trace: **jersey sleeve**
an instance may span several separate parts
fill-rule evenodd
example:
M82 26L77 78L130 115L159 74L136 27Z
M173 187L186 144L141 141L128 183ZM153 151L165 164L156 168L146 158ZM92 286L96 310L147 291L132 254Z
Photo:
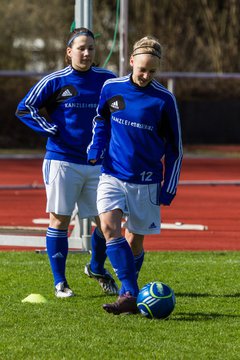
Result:
M109 143L110 137L110 112L109 107L107 101L106 94L103 87L100 98L97 110L97 114L93 120L92 140L88 147L87 154L88 152L88 162L94 159L96 160L103 159L105 151Z
M181 127L179 115L175 98L173 94L168 100L165 105L164 112L164 135L165 145L164 168L164 177L160 197L160 204L166 205L170 205L171 201L172 201L176 194L180 173L183 155L182 144L181 131Z
M51 96L53 91L51 82L48 81L44 78L38 82L27 94L18 105L15 115L24 123L29 127L41 135L47 137L56 135L57 131L57 125L49 121L40 113L40 109L44 108L47 101Z

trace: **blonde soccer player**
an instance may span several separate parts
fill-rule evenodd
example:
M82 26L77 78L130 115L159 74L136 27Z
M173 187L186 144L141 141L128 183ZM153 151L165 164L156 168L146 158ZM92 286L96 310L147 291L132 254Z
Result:
M130 60L132 71L129 75L106 81L102 90L97 114L94 120L93 136L92 141L88 149L88 160L93 165L104 155L102 166L102 173L98 187L97 200L97 207L101 222L101 228L107 242L107 254L121 284L120 294L116 302L102 305L105 311L115 314L138 312L136 300L139 291L137 279L144 257L143 239L145 234L158 234L160 230L160 205L170 205L176 194L182 160L182 146L180 122L175 96L153 78L159 68L161 57L161 46L158 40L151 36L146 36L135 43ZM126 216L125 229L125 236L122 235L121 224L123 216Z

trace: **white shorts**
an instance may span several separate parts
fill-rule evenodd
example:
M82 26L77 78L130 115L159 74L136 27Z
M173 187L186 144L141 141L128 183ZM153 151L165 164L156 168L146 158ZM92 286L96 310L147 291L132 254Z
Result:
M98 185L97 198L97 208L99 214L116 209L120 209L126 217L126 221L123 226L129 230L130 232L142 235L149 234L160 234L160 209L159 202L160 184L136 184L125 182L106 174L102 174Z
M97 216L96 198L101 166L100 165L94 166L71 163L65 161L51 160L47 160L45 159L43 163L43 177L46 189L47 199L46 212L52 212L61 215L66 215L71 216L77 204L78 210L79 218L87 218Z

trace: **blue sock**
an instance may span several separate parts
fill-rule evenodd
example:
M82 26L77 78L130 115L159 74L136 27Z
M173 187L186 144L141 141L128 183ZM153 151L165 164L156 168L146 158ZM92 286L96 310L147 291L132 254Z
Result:
M107 255L109 258L113 268L118 278L121 282L125 292L129 292L133 296L137 297L139 290L137 282L136 274L136 270L134 261L134 257L131 249L126 239L124 237L115 239L107 243Z
M91 240L92 253L91 258L90 267L92 272L96 274L105 274L104 264L107 256L106 253L106 241L103 235L97 227L96 227L92 235Z
M142 251L139 255L135 256L134 257L136 271L136 275L138 279L139 273L140 272L144 259L144 250L142 250Z
M142 253L141 251L140 255L134 256L134 259L136 271L136 276L138 280L138 276L142 266L144 259L144 252L142 249ZM124 294L126 292L123 286L122 286L119 292L119 294L120 296Z
M60 230L49 227L47 231L46 237L46 241L47 251L52 271L54 279L54 285L56 285L60 282L66 281L65 272L67 255L68 253L68 230Z

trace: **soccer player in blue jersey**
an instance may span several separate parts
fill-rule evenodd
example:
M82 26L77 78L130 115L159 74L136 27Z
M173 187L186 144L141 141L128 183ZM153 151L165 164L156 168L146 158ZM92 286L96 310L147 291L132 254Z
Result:
M72 213L77 204L79 217L84 218L96 217L96 224L100 224L97 214L96 201L96 192L100 173L100 161L95 169L88 164L86 150L92 136L92 121L95 115L102 86L107 79L116 77L113 73L107 70L93 66L93 61L95 53L95 44L93 32L85 28L78 28L69 34L66 49L66 57L67 67L46 76L42 79L31 89L18 106L16 114L21 121L40 134L47 137L46 152L43 164L43 174L47 197L47 205L46 210L50 215L50 221L46 237L47 251L54 279L55 295L59 298L65 298L75 295L68 284L65 273L68 250L68 229ZM97 226L92 235L92 254L91 263L86 265L85 270L86 275L98 280L105 293L112 294L118 294L118 288L113 278L104 267L106 256L106 242L101 232ZM41 112L42 107L46 109L49 118L43 116Z
M132 73L126 76L106 81L102 90L96 117L94 118L93 137L88 149L88 161L94 165L105 151L102 166L102 174L98 185L97 204L102 230L107 242L107 254L116 273L121 283L120 293L116 302L102 305L105 311L115 314L138 312L136 300L139 291L137 279L144 259L144 253L143 242L145 234L155 234L160 232L160 205L170 205L176 193L182 160L182 147L180 123L178 111L174 95L153 78L159 67L161 56L161 46L155 37L147 36L135 43L130 60ZM122 235L121 226L123 216L126 216L125 229L125 236Z

